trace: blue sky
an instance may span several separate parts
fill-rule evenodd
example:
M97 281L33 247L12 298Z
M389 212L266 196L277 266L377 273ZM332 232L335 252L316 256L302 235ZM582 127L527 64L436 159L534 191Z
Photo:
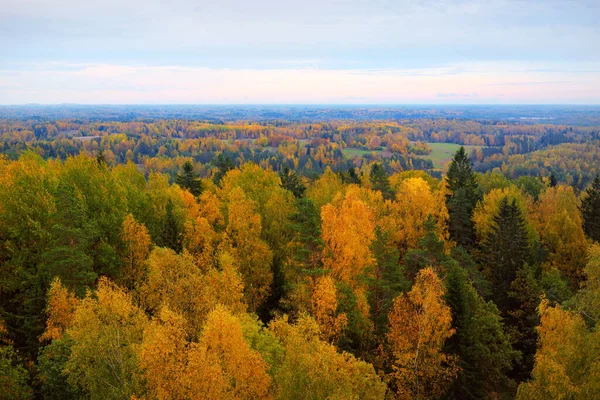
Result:
M489 0L485 1L323 0L290 1L286 0L168 0L0 0L0 104L45 103L94 103L207 104L288 103L469 104L600 104L600 0Z

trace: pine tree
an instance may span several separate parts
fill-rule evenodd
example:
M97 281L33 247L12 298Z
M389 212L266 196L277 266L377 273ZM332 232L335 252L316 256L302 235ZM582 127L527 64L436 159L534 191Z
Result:
M521 353L520 359L511 373L517 381L522 381L528 379L532 370L534 365L538 336L536 328L539 324L539 320L538 307L540 303L540 297L543 292L536 278L532 267L526 264L518 270L515 280L511 284L508 293L509 306L506 315L506 320L508 329L513 342L513 348Z
M98 164L102 167L104 167L108 165L102 149L99 149L97 153L96 160Z
M171 199L169 199L166 206L166 212L163 220L161 236L161 245L165 247L169 247L177 252L180 252L182 248L182 244L179 224L174 214L174 207L173 203Z
M219 185L222 179L228 171L234 169L234 164L229 156L223 156L223 154L220 154L210 162L219 169L213 176L213 180L215 184Z
M372 272L368 274L370 291L369 296L371 313L375 332L379 335L383 334L387 328L387 316L391 309L394 299L401 293L410 289L410 282L405 278L403 266L399 264L398 259L399 258L398 251L395 247L389 246L388 237L388 233L377 226L375 230L375 238L371 246L371 250L375 258L375 264Z
M506 311L508 306L507 295L511 284L516 277L517 271L523 267L529 258L529 247L527 237L526 226L519 207L514 199L510 205L506 197L501 200L497 215L493 216L493 228L486 238L483 245L492 285L493 296L496 303L502 311Z
M430 215L425 223L425 235L419 241L418 248L410 251L405 255L404 260L406 267L407 277L412 281L419 271L427 267L431 267L438 272L442 267L446 267L452 260L445 254L444 243L438 236L436 222Z
M493 392L506 392L514 383L505 375L510 371L518 353L512 349L509 337L505 331L500 312L492 302L485 302L475 289L469 280L467 271L456 264L449 268L446 280L446 301L452 310L452 324L457 333L448 340L447 351L457 355L459 360L460 372L449 393L448 398L491 398Z
M447 174L447 186L449 193L446 197L446 202L449 213L449 230L451 238L464 247L469 247L473 245L475 236L473 226L471 219L474 208L481 196L469 158L464 148L462 145L455 155L452 161Z
M600 242L600 175L596 175L591 185L586 190L587 196L582 199L581 212L583 219L583 227L584 231L588 237L597 242Z
M390 185L389 180L384 168L379 164L376 163L372 165L370 173L370 180L374 190L379 190L382 194L385 199L391 199L395 196Z
M296 198L302 198L306 189L306 187L302 182L297 174L288 167L286 166L279 174L281 182L281 186L292 193Z
M183 166L183 173L177 175L175 181L181 188L186 189L195 196L198 197L202 192L202 182L198 178L199 174L198 176L194 171L193 165L190 161L186 161Z

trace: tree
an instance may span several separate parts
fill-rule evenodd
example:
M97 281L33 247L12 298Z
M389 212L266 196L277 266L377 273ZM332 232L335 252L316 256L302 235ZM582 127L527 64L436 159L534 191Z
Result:
M145 226L137 222L134 218L132 214L128 214L123 222L121 235L124 246L121 256L122 264L121 272L123 277L123 281L126 287L131 289L137 284L141 283L144 273L144 262L149 254L152 243L149 233Z
M369 176L373 191L374 190L380 191L385 199L391 199L394 197L394 193L390 186L389 179L384 168L378 163L374 163L371 168Z
M399 262L399 251L394 247L389 245L388 234L378 226L375 229L375 238L371 245L371 250L375 259L372 272L368 273L369 297L369 301L372 319L376 335L382 335L387 329L387 318L392 306L394 299L402 292L410 289L410 282L405 278L403 266Z
M389 316L389 331L387 335L388 344L391 352L393 371L391 375L399 397L416 399L437 398L445 393L457 373L456 359L442 351L447 339L453 335L451 310L444 301L444 285L431 268L425 268L418 273L415 283L411 291L396 298Z
M323 339L332 343L336 342L340 334L347 324L347 318L345 314L337 312L338 304L336 289L335 284L331 276L323 276L315 279L311 303L312 314L319 326Z
M18 357L12 345L0 345L0 389L2 390L1 397L14 400L26 400L33 399L33 392L27 383L29 379L29 373L22 365L18 363Z
M539 334L538 348L535 359L535 366L532 372L532 380L521 384L518 390L517 399L522 400L545 398L586 399L598 398L600 394L600 365L598 361L600 357L600 349L598 345L600 338L599 330L589 331L582 317L578 314L564 309L559 305L552 307L547 300L543 300L538 308L541 320L538 330Z
M597 174L592 183L585 191L586 195L581 201L581 212L583 220L583 227L584 231L589 238L597 242L600 242L600 175Z
M186 161L183 165L183 170L181 174L177 174L175 181L181 188L186 189L196 197L200 196L203 190L202 183L199 179L197 174L194 172L194 168L192 162Z
M163 220L161 234L161 245L172 249L177 252L180 252L182 249L182 243L181 230L180 225L174 214L174 206L172 200L168 199L166 206L166 212Z
M441 239L448 239L448 234L447 230L448 214L443 198L443 191L433 191L428 183L421 178L408 178L397 184L395 201L386 203L387 215L383 218L382 225L389 234L389 238L398 250L401 258L406 252L417 247L419 241L426 233L425 228L426 222L431 216L435 223L435 231Z
M582 272L586 261L585 256L588 245L582 226L581 214L577 206L577 200L572 187L560 185L559 186L547 188L545 192L541 194L536 208L535 221L539 236L549 252L549 260L552 266L557 268L570 279L571 287L575 289L579 286Z
M515 377L515 380L522 381L528 379L534 364L534 360L536 349L536 344L538 337L536 328L539 323L539 316L537 311L543 292L537 280L531 267L526 264L518 270L515 280L511 283L508 295L508 309L504 314L507 325L507 330L511 338L513 344L513 348L521 353L521 357L511 372L511 376Z
M101 278L96 293L89 291L87 296L79 303L74 315L72 323L65 333L73 340L70 356L65 368L70 383L80 387L93 399L121 399L141 394L142 385L135 347L142 343L143 331L148 321L143 312L133 304L129 295L105 278Z
M512 349L510 338L506 332L500 312L493 302L485 302L468 280L467 271L457 265L453 265L448 271L446 282L446 300L452 311L452 324L457 333L449 339L447 349L458 356L459 374L450 391L450 398L492 398L494 393L503 393L510 389L514 383L506 374L511 371L513 363L518 357L518 353Z
M464 247L471 247L474 243L474 235L473 226L471 220L472 212L480 198L480 194L475 175L472 169L470 160L463 146L461 146L454 156L450 165L446 178L446 184L448 192L446 196L446 203L449 214L449 227L450 237L460 245Z
M281 182L281 186L292 193L297 199L303 197L306 187L302 182L296 173L286 166L279 174Z
M529 249L526 226L519 207L514 199L510 204L505 196L500 202L497 214L493 217L492 226L483 244L484 251L495 302L502 311L508 311L508 294L511 283L515 280L518 270L524 266L529 257Z
M595 244L591 245L588 251L588 260L584 270L585 279L580 290L576 295L575 300L576 309L581 312L584 317L593 324L597 325L600 320L600 244Z
M261 238L262 227L261 218L255 211L255 202L249 199L241 188L237 187L230 192L228 199L228 209L226 235L229 244L232 248L231 253L235 258L239 266L239 270L243 278L246 298L252 310L256 310L263 301L268 297L273 279L273 273L271 268L273 264L273 253L267 244Z
M268 366L259 353L251 348L245 340L239 319L223 306L217 306L208 316L199 341L199 345L211 359L216 360L230 386L230 391L233 398L246 399L270 399L271 379L267 373Z
M219 185L222 179L226 174L226 173L234 168L234 164L229 156L225 156L221 153L210 162L217 167L217 171L213 175L213 180L216 185Z
M283 399L304 399L308 400L329 399L363 399L367 400L384 399L386 390L385 385L375 371L372 365L358 359L348 353L338 353L336 347L320 339L319 325L309 316L302 314L293 325L288 322L287 316L280 317L269 324L269 328L281 342L285 351L283 361L274 376L274 384L277 397Z
M47 302L46 313L48 317L46 325L46 329L40 337L40 341L53 340L61 339L66 329L71 326L76 308L78 304L77 298L62 285L59 278L55 278L50 286L47 296Z

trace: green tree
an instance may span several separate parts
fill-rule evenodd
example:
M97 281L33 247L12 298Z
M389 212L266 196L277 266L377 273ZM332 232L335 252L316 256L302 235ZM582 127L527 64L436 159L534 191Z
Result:
M302 182L298 175L287 166L279 173L279 177L281 181L281 186L292 193L296 198L302 198L306 190L306 186Z
M163 220L161 236L161 245L164 247L169 247L179 253L182 249L182 245L181 230L180 225L175 216L174 211L174 207L173 203L171 199L168 199L166 207L166 213Z
M588 237L597 242L600 242L600 175L596 175L591 185L586 190L586 196L582 198L581 205L581 212L583 219L583 227L584 231Z
M528 260L529 254L526 225L519 207L514 199L510 204L505 196L500 202L497 214L494 216L491 230L484 241L483 246L493 293L493 297L500 310L504 311L508 310L508 294L511 284L516 277L517 271L523 267Z
M16 353L12 345L0 345L0 397L13 400L25 400L33 398L33 393L27 382L29 379L29 372L20 364Z
M449 192L446 197L446 202L449 214L449 232L451 238L464 247L469 247L473 245L475 237L473 225L471 219L474 208L482 196L478 187L475 174L472 170L471 162L463 146L454 155L447 174L447 188Z
M459 374L449 393L449 398L491 398L494 392L506 392L514 383L507 375L519 353L512 349L509 336L505 331L503 321L500 312L492 302L485 302L469 281L467 271L455 264L449 269L446 281L446 300L452 311L452 322L457 334L449 339L448 350L459 357Z
M183 170L181 174L177 174L175 181L181 188L186 189L196 197L200 196L203 190L202 183L198 177L199 175L194 172L194 168L192 162L186 161L182 168Z
M394 193L391 187L389 182L389 178L383 166L377 163L374 163L371 168L369 177L372 185L373 190L377 190L380 191L385 199L390 199L394 198Z

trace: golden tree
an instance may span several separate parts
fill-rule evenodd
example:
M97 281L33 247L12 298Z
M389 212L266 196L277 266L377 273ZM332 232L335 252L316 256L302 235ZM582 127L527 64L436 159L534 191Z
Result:
M436 398L444 394L448 386L457 373L456 359L446 354L442 350L447 339L453 335L451 311L444 301L444 285L431 268L426 268L419 271L413 287L409 293L401 295L395 299L393 308L389 315L389 330L387 337L393 361L392 365L393 369L391 376L397 388L397 393L400 398L410 398L421 399Z

